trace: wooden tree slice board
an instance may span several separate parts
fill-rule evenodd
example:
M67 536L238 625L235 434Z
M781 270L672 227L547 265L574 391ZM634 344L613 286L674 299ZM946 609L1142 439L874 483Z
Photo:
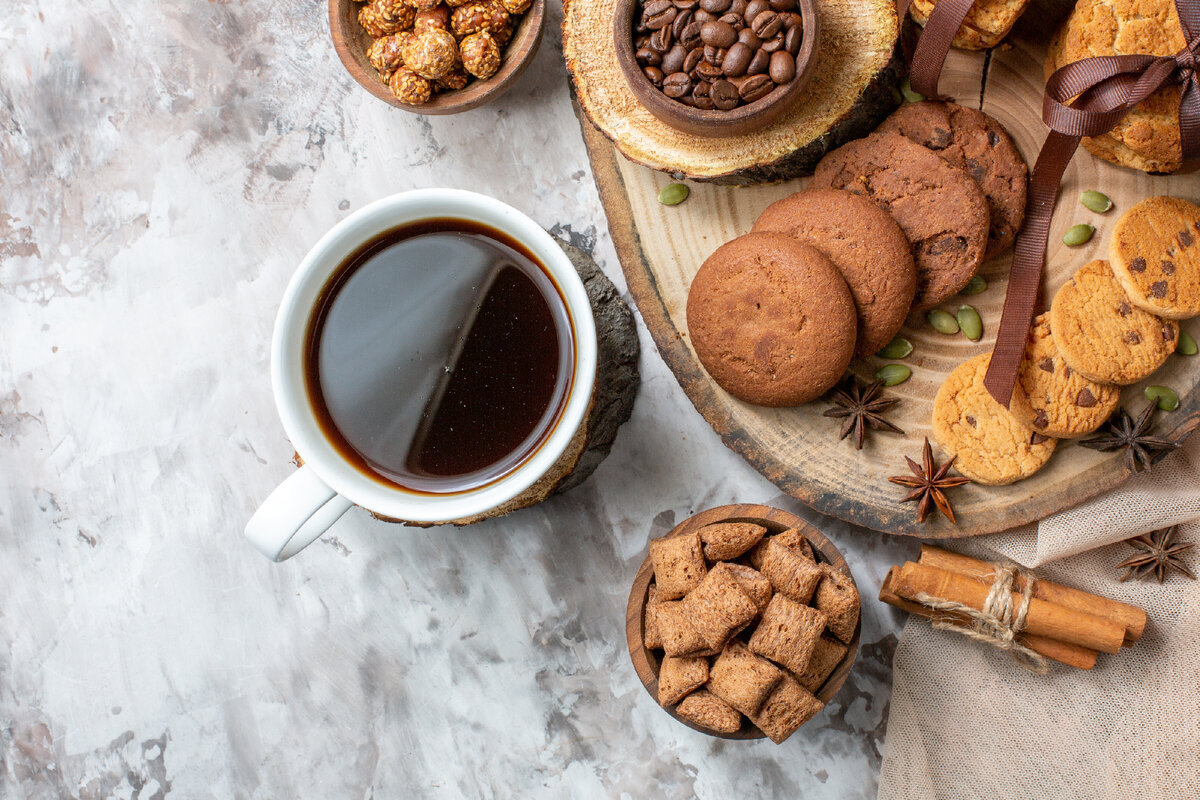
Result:
M898 504L905 490L886 481L888 476L906 473L904 455L919 459L923 436L931 436L932 399L948 373L967 358L991 350L1006 289L1011 250L983 266L980 272L990 283L986 292L969 298L955 298L941 307L953 311L960 302L976 306L985 322L985 337L978 343L934 333L921 318L911 319L902 334L914 343L911 380L887 391L902 399L890 416L907 435L873 432L862 452L838 438L839 421L821 416L828 404L819 401L793 409L768 409L741 403L720 389L703 370L688 340L685 310L689 284L705 258L722 243L749 230L758 214L770 203L806 186L806 178L780 185L736 188L694 183L689 200L672 208L658 204L657 194L671 179L621 157L606 138L581 116L583 132L611 232L630 290L661 354L694 405L728 446L784 491L824 513L882 532L937 538L970 536L1008 529L1061 511L1114 487L1129 476L1121 453L1100 453L1064 440L1047 466L1030 478L1007 487L966 486L951 492L959 524L955 525L937 515L918 525L912 504ZM1109 235L1119 215L1144 197L1167 194L1199 200L1195 175L1152 176L1104 163L1080 149L1066 172L1051 231L1042 307L1078 267L1095 258L1106 258ZM950 52L941 84L942 91L999 119L1031 166L1046 133L1040 115L1043 84L1042 63L1053 26L1034 7L1003 46L988 53ZM1142 391L1148 383L1172 386L1182 399L1176 412L1158 414L1156 432L1180 440L1200 422L1200 357L1173 356L1151 379L1124 389L1121 403L1134 414L1146 406ZM1083 247L1069 248L1060 243L1066 229L1080 221L1096 225L1096 236ZM1093 214L1077 202L1081 191L1103 190L1116 204L1106 215ZM884 361L873 357L851 364L855 373L868 380ZM1183 329L1200 338L1200 320L1183 323Z

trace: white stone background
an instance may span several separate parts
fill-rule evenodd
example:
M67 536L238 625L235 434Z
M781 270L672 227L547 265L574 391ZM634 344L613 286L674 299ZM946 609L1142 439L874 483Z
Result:
M912 554L916 546L821 518L787 498L724 447L687 401L641 326L643 386L634 412L608 459L582 487L533 509L464 530L409 530L381 523L354 509L308 551L284 565L270 564L241 540L244 521L292 465L268 382L268 341L278 299L295 265L318 236L351 210L387 194L414 187L459 186L499 197L590 252L623 292L625 286L595 190L562 65L557 2L535 63L503 100L461 116L426 118L398 111L368 96L345 73L330 45L325 3L312 0L10 0L0 5L0 798L776 797L874 798L899 618L871 598L888 565ZM677 724L653 704L629 665L622 624L627 593L652 529L726 502L767 502L807 514L843 549L865 597L862 655L838 700L784 745L714 740Z

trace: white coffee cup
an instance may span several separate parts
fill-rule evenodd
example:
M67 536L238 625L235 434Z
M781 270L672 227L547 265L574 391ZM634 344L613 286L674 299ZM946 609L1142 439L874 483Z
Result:
M538 224L508 205L486 196L457 189L424 189L393 195L360 209L333 227L305 256L286 289L276 318L271 351L271 381L277 408L286 434L305 465L279 485L257 510L245 527L246 538L267 557L279 562L291 557L324 533L353 504L385 517L429 524L468 518L495 508L516 497L544 476L563 454L585 418L595 380L597 345L591 308L583 283L561 248ZM464 219L490 226L520 242L535 256L560 290L573 331L574 360L571 382L557 422L541 442L519 465L498 479L476 489L444 494L418 493L374 479L343 458L323 432L307 393L304 368L308 323L324 287L341 264L368 240L404 224L438 218Z

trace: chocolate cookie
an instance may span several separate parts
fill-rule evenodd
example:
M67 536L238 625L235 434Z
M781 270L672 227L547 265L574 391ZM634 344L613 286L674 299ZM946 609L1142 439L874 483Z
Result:
M1120 389L1114 385L1095 382L1072 370L1063 359L1052 335L1049 314L1043 314L1035 319L1027 342L1010 408L1015 416L1041 433L1056 438L1076 438L1094 431L1108 419L1120 402Z
M978 483L990 485L1005 485L1032 475L1048 461L1056 446L1056 440L1039 433L1018 419L995 400L982 384L991 356L987 352L962 363L949 374L935 397L932 425L934 435L941 447L951 456L957 456L954 466L963 475Z
M702 364L716 382L732 395L748 403L767 406L795 406L821 396L840 379L854 354L856 322L853 298L839 271L820 251L781 233L748 233L721 246L702 265L690 287L686 311L689 337Z
M1173 319L1186 319L1200 314L1200 207L1179 198L1160 196L1143 200L1121 216L1114 229L1109 248L1110 264L1114 274L1134 305L1162 317Z
M874 354L892 340L901 328L916 293L916 273L907 238L891 216L864 197L845 191L829 189L810 189L777 201L763 211L752 229L757 232L782 232L818 249L840 270L853 295L858 317L856 356Z
M880 125L877 131L898 133L935 152L949 163L968 172L980 186L987 201L990 214L990 226L985 258L1001 253L1011 245L1023 221L1026 202L1028 168L1008 134L996 120L980 111L947 102L925 101L903 105Z
M1074 370L1095 381L1123 385L1137 382L1155 371L1175 349L1178 339L1177 325L1134 306L1104 260L1094 260L1083 267L1055 294L1050 311L1051 330L1056 344L1065 362Z
M964 171L951 165L930 150L896 133L877 133L845 145L826 155L817 166L811 186L815 188L840 188L868 197L893 217L909 239L917 272L918 286L913 309L929 309L961 290L975 273L984 254L989 228L989 211L979 185Z

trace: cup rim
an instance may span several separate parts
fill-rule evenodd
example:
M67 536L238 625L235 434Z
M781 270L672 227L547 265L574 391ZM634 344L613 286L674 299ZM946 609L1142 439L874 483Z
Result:
M586 417L594 385L597 360L597 341L591 307L583 282L566 254L543 228L520 211L492 197L461 189L436 188L412 190L387 196L358 209L332 227L310 248L288 283L277 313L272 339L271 362L272 389L283 428L299 456L334 491L375 514L403 521L437 523L469 518L501 506L520 495L542 478L564 453ZM561 293L574 329L575 368L563 407L551 432L531 455L509 473L480 487L450 494L432 494L407 490L370 477L345 460L323 434L307 395L303 365L308 323L320 293L337 267L369 238L397 226L428 218L463 218L495 227L525 245L541 262Z

